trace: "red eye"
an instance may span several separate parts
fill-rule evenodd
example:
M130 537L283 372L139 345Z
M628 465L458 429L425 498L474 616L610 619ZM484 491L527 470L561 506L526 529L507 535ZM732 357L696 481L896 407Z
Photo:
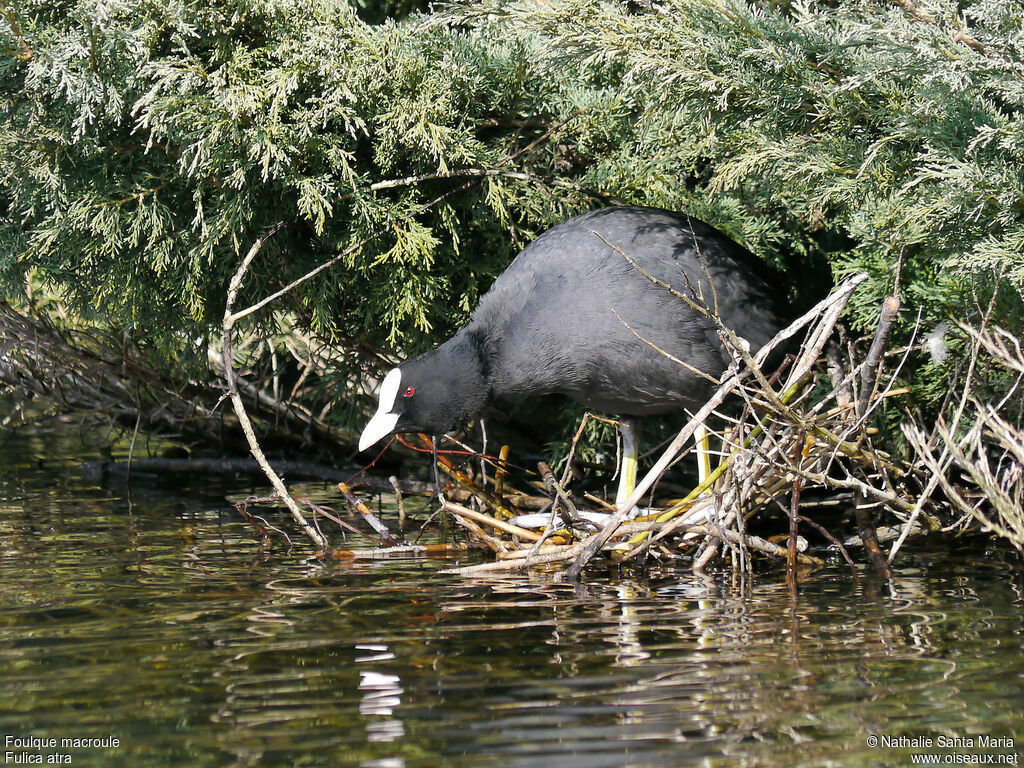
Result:
M404 391L403 396L407 398L412 397L415 393L415 387L410 386Z

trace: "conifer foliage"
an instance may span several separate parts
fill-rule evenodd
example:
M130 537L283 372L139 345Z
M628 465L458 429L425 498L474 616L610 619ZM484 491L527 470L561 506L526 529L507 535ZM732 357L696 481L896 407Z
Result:
M531 41L506 39L500 29L460 29L439 18L415 16L374 26L361 21L351 5L333 0L213 3L32 0L2 7L0 89L11 95L0 108L0 282L11 301L37 305L42 295L52 321L126 338L173 377L217 383L203 349L218 329L229 277L252 242L283 220L287 225L262 252L238 305L260 298L374 232L382 233L318 280L307 283L257 318L266 332L297 327L314 334L317 348L284 350L283 358L321 360L325 342L341 351L328 359L341 381L331 394L311 385L298 393L317 409L333 401L335 421L359 419L363 401L348 396L361 380L360 369L387 351L420 350L464 320L479 293L542 225L589 201L588 196L556 183L557 137L546 139L513 166L507 157L542 137L568 109L562 83L546 83L537 75ZM423 205L473 178L480 182L420 214Z

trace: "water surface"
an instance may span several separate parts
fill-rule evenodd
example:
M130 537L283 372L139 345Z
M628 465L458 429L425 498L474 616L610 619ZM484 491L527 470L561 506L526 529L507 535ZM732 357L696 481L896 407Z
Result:
M589 768L604 766L910 766L915 754L932 754L947 766L992 754L1003 764L1018 764L1024 733L1024 581L1017 556L1004 550L960 546L906 557L891 584L863 577L856 584L839 564L805 578L795 597L774 573L743 580L724 574L698 578L684 571L658 571L642 581L602 574L579 587L556 584L549 572L477 582L441 575L440 570L464 560L413 558L323 562L300 542L261 553L258 539L225 500L248 493L246 486L137 476L131 487L103 487L76 468L99 453L81 442L76 426L67 424L6 435L0 450L0 726L7 764L66 759L79 766L471 766ZM117 739L118 746L61 746L61 739ZM983 748L982 739L1002 739L1001 746Z

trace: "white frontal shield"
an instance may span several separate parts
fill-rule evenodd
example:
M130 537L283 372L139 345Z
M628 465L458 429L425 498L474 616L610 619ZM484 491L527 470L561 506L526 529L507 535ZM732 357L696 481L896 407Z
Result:
M382 382L380 389L378 408L374 415L362 431L359 442L359 451L365 450L393 432L400 416L396 413L392 412L401 386L401 371L397 368L393 368L386 376Z

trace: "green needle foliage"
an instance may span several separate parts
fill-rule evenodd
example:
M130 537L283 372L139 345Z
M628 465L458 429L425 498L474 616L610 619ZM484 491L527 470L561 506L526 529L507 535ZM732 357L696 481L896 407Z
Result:
M216 338L228 280L253 242L282 220L288 225L258 254L237 307L259 299L378 231L377 237L255 318L271 332L283 315L336 346L348 405L334 415L354 421L365 406L358 385L383 356L412 354L440 341L466 319L481 292L535 234L559 219L609 200L681 209L707 220L793 275L793 300L805 301L826 290L827 280L865 269L872 279L853 301L847 322L858 332L873 328L882 298L895 290L904 301L897 338L907 341L919 312L925 332L946 319L978 321L994 296L992 320L1019 334L1022 328L1024 168L1024 44L1021 3L986 0L974 3L857 2L754 4L725 0L637 3L584 1L474 2L421 13L413 3L351 5L339 0L21 0L0 4L0 287L9 300L24 303L30 284L60 298L76 322L112 328L150 349L173 376L187 358L193 376L212 377L201 355L186 356L196 340ZM938 363L915 357L917 397L938 402L957 356Z
M499 149L483 145L465 108L485 109L493 76L471 42L435 29L410 37L395 26L368 27L344 3L272 3L206 4L86 2L73 6L37 2L19 11L22 39L4 41L15 54L22 40L30 46L31 57L8 57L4 71L5 88L19 95L5 112L1 150L4 183L3 276L13 289L28 266L38 269L78 310L92 309L158 333L212 320L222 311L225 281L253 240L280 219L295 222L264 257L252 299L383 225L391 231L332 274L329 283L311 287L294 298L320 328L341 319L386 328L385 338L397 342L408 329L429 330L440 303L475 288L475 272L499 269L485 263L471 274L433 267L458 248L432 229L452 229L458 220L453 211L426 224L404 219L430 191L406 189L379 198L367 189L371 181L492 161ZM347 317L338 317L332 304L359 282L365 296ZM490 58L504 70L523 51L496 45Z
M1020 34L1021 3L997 3L913 5L851 2L795 4L783 10L724 1L671 3L638 13L623 4L589 2L551 9L532 2L511 10L503 3L491 12L542 36L553 71L574 66L581 78L594 79L612 72L618 97L630 105L630 137L588 170L588 181L625 198L680 205L681 180L697 177L696 206L719 210L708 214L761 253L814 249L823 229L839 234L848 242L828 255L835 276L863 270L872 274L871 290L859 294L852 319L861 327L872 327L880 299L897 286L911 315L921 308L929 321L944 315L962 318L976 291L991 291L1001 279L1016 296L1024 286L1022 210L1024 200L1022 99L1024 95L1024 39Z

